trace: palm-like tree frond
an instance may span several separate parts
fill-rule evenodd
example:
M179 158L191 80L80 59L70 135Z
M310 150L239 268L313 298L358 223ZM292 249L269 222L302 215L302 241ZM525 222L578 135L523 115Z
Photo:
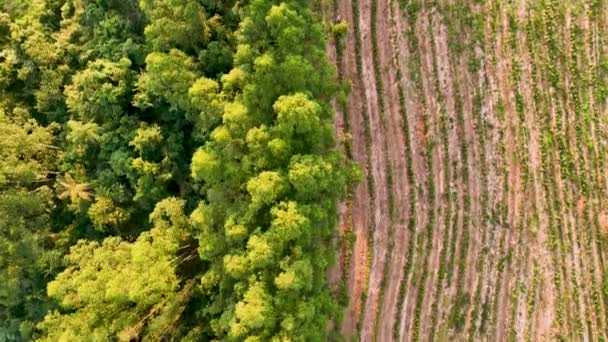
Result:
M62 199L70 198L72 201L83 200L88 201L93 197L92 190L88 183L80 183L76 180L69 174L66 174L63 178L58 181L61 189L61 193L59 194L59 198Z

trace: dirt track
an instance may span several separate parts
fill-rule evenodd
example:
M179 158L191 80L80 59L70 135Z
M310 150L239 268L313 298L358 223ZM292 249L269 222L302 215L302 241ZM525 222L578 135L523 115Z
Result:
M347 107L336 106L336 125L339 135L350 135L350 153L363 169L364 178L341 208L341 230L343 241L352 233L353 244L344 244L337 266L329 274L333 285L344 279L350 299L339 330L347 340L377 341L446 340L537 341L562 339L599 341L606 339L608 298L604 277L608 174L606 166L607 98L598 88L608 78L608 71L601 67L608 59L606 3L594 7L582 0L572 2L511 0L499 5L494 1L422 2L402 7L399 0L339 0L326 7L325 20L346 20L350 28L338 54L334 40L328 49L341 77L353 83Z

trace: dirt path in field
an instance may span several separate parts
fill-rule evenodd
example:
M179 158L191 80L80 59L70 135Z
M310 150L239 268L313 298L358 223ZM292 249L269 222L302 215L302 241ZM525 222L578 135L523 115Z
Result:
M361 298L365 290L368 272L367 265L368 253L368 241L370 237L370 200L367 164L368 166L366 140L366 125L363 108L367 106L364 89L360 82L357 74L354 31L350 29L346 37L341 67L344 78L352 81L352 91L348 100L348 117L350 129L353 158L363 170L363 180L354 190L352 198L352 230L355 238L352 255L349 261L350 265L350 271L348 277L347 287L350 300L345 312L341 330L343 335L348 338L356 335L356 327L361 309ZM351 28L353 18L352 7L350 3L345 1L340 1L337 19L349 22ZM346 224L342 220L341 225Z
M362 321L361 334L361 340L367 341L372 340L375 332L375 325L378 312L384 274L388 252L390 230L393 229L389 211L389 177L386 157L390 155L386 149L389 145L394 149L396 144L403 144L403 140L396 142L389 132L384 131L386 122L386 107L383 113L378 99L380 95L377 86L377 79L382 75L376 75L373 51L371 27L372 11L372 0L361 0L359 4L360 15L359 20L362 48L363 84L368 102L368 111L370 115L372 156L372 174L375 181L375 222L374 243L368 289ZM377 23L379 41L388 33L387 27L381 26L382 20Z
M414 300L415 284L414 274L419 271L414 268L421 263L422 254L417 241L423 238L424 230L428 222L429 203L428 190L425 185L428 178L428 172L426 164L426 147L429 142L429 138L425 133L425 107L422 100L423 95L416 80L412 78L410 66L415 64L416 57L410 54L408 47L412 43L407 34L410 25L416 26L416 23L406 22L399 9L397 1L393 5L393 18L395 25L396 55L402 78L402 87L405 94L405 106L408 117L411 134L412 163L414 180L416 185L415 193L416 199L414 212L415 216L413 241L414 245L411 258L411 266L407 274L403 274L399 287L403 293L402 298L398 298L397 307L393 315L389 312L382 318L389 321L390 325L397 331L397 335L404 338L405 324L410 318L411 304Z
M409 188L414 185L408 182L406 174L407 167L406 162L406 154L412 152L406 150L406 139L410 140L409 136L404 136L404 119L408 121L408 117L403 118L401 104L397 99L401 97L399 83L403 81L398 78L394 68L400 67L397 58L394 54L396 46L392 38L394 34L391 27L392 10L389 8L390 0L378 0L377 19L378 30L391 34L383 34L378 36L378 47L381 70L382 82L384 86L384 101L386 105L386 109L389 151L389 158L391 162L395 214L393 221L392 254L387 256L390 260L388 272L383 291L384 295L377 317L375 338L379 341L389 341L392 337L398 303L399 288L404 275L404 265L406 261L408 244L413 237L411 232L407 230L408 210L410 203L415 198L408 198Z
M423 306L421 312L421 336L431 336L431 312L433 303L436 299L440 305L443 291L436 293L437 285L440 289L443 284L438 284L441 258L442 252L449 253L449 240L444 240L446 230L451 231L453 224L450 217L446 217L447 209L447 192L458 195L463 187L462 180L459 176L462 162L462 156L460 152L460 141L461 133L456 125L457 119L454 85L450 63L450 55L448 46L447 29L437 13L431 11L423 14L427 17L429 22L423 26L420 35L427 35L433 38L425 48L425 54L432 63L430 69L424 71L423 77L435 93L436 108L432 121L436 124L435 141L437 148L434 171L436 179L435 191L437 195L435 201L435 207L436 223L432 228L434 232L432 249L428 252L429 261L425 272L431 273L425 285L425 295L422 302ZM451 201L458 201L459 195ZM459 220L457 231L461 229ZM446 152L449 165L445 160ZM455 178L459 178L457 182L453 182ZM429 92L427 99L431 96Z
M533 98L532 85L535 79L530 66L530 59L527 38L524 32L519 31L517 36L519 43L517 52L521 59L522 66L521 90L525 111L525 124L529 131L528 152L529 170L532 181L532 198L538 218L536 226L528 227L532 232L531 246L530 250L532 254L531 258L539 265L540 275L539 298L534 318L529 316L529 320L534 320L534 331L531 335L535 341L549 339L555 316L554 314L556 297L556 291L553 280L553 274L551 252L548 248L549 244L548 232L549 228L545 200L545 193L542 185L543 179L540 140L540 131L538 124L540 120ZM525 1L521 1L518 17L520 21L525 22L527 13Z
M444 178L442 172L446 169L442 163L443 149L441 142L439 105L434 92L435 83L432 79L434 63L430 38L429 34L424 34L430 32L430 24L428 15L422 11L418 18L415 31L419 39L419 52L421 60L420 78L422 94L426 106L423 110L427 121L427 129L426 144L432 145L432 162L433 172L427 180L427 189L430 185L429 182L433 182L434 192L434 198L428 200L434 202L433 207L427 207L428 216L424 222L419 220L417 229L422 236L420 253L413 271L416 276L412 281L406 295L401 316L403 320L399 329L400 335L403 339L412 339L415 329L415 321L419 319L421 327L425 324L424 318L425 306L429 305L426 294L434 289L432 282L438 265L432 255L433 250L439 247L440 232L437 228L441 219L440 214L441 203L440 195L445 189ZM418 299L418 291L424 291L425 295L422 299ZM433 224L429 226L429 218L431 214L435 217ZM426 283L421 282L426 272ZM428 242L431 233L434 239ZM419 307L420 313L415 312L418 305ZM425 336L421 329L420 336ZM426 248L430 244L431 248Z

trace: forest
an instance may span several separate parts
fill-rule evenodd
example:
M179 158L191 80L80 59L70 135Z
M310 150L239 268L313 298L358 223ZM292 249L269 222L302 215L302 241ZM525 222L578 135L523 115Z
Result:
M327 28L305 0L272 1L268 0L5 0L0 3L0 341L208 341L322 341L327 338L329 320L339 314L342 305L327 283L327 268L335 262L334 234L338 219L337 206L349 186L360 179L358 168L337 149L332 102L346 97L348 83L339 81L326 53Z
M416 341L608 341L608 0L0 0L0 342L213 341L277 342Z

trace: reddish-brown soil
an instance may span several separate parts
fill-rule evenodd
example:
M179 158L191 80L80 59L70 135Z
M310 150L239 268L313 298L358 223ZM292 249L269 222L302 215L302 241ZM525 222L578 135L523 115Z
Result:
M606 255L603 239L608 238L608 169L604 161L608 146L608 103L599 97L593 82L607 79L598 66L607 61L608 4L593 10L599 13L592 18L590 1L577 0L573 2L516 0L498 2L458 1L338 0L335 10L327 3L322 13L327 21L345 20L350 26L340 57L333 38L327 49L342 78L353 83L346 109L336 104L336 134L350 139L352 158L360 165L364 177L340 209L339 241L346 241L349 234L355 236L353 244L341 243L336 265L328 274L331 285L345 284L350 298L339 330L347 341L473 340L500 341L604 340L608 326L603 276ZM409 126L409 136L404 135L404 122ZM358 17L353 11L353 3L358 6Z

